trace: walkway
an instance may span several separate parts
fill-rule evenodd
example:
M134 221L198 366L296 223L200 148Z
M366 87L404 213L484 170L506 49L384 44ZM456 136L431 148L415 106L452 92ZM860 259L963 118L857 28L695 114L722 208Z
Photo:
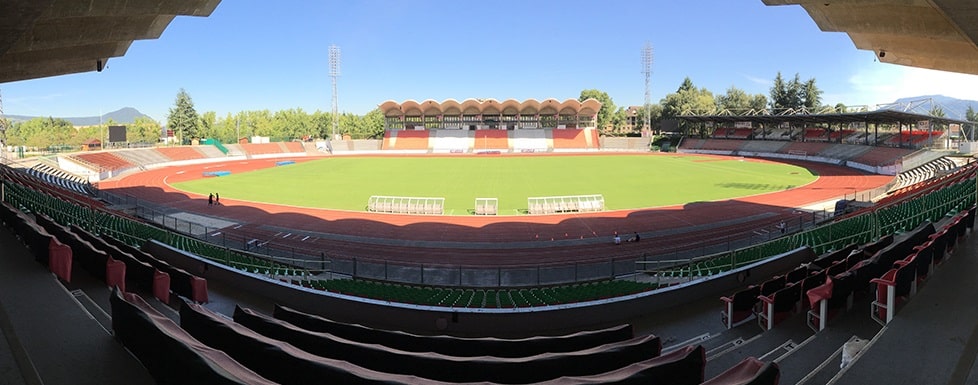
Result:
M99 314L101 310L90 311L91 303L82 292L71 293L43 266L35 261L31 253L5 228L0 227L0 320L0 331L6 339L0 339L0 384L88 385L128 385L155 384L146 369L110 335L111 326L104 324L107 314ZM108 299L109 291L105 286L91 288ZM77 271L78 281L85 281L84 272Z

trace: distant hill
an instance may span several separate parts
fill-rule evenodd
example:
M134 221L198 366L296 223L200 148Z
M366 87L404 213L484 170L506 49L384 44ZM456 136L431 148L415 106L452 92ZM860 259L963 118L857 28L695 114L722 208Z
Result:
M978 112L978 101L961 99L940 95L922 95L924 96L908 97L898 99L890 105L880 107L886 109L904 111L919 114L928 115L934 106L941 107L948 119L966 120L966 112L969 106Z
M101 121L99 116L82 117L59 117L71 122L75 126L88 126L97 125L101 122L109 122L110 120L120 124L131 124L139 117L152 118L140 112L136 109L131 107L127 107L101 115ZM37 116L6 115L6 118L11 122L25 121L37 118Z

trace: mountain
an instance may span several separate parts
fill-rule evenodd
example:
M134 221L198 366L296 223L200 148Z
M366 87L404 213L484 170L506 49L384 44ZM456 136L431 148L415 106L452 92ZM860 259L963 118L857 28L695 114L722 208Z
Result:
M101 121L99 116L79 117L67 117L61 118L69 121L75 126L87 126L98 125L100 122L105 123L112 121L119 124L132 124L137 118L142 117L152 119L151 117L140 112L136 109L131 107L124 107L124 108L101 115ZM6 115L5 117L11 122L27 121L38 117L35 116Z
M920 96L900 98L891 104L879 106L883 109L896 110L925 115L929 115L930 111L936 106L941 108L944 112L946 118L958 120L966 120L966 112L969 106L978 112L978 100L973 100L959 99L942 95L924 95Z

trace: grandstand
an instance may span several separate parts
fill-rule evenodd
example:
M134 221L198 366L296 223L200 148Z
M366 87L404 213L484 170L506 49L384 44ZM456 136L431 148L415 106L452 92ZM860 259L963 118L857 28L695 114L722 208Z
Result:
M422 129L418 130L408 130L386 131L384 137L383 148L389 150L397 149L398 150L418 150L427 152L429 148L429 131Z
M441 102L430 100L419 102L410 100L400 103L393 101L385 101L378 106L385 117L385 130L457 129L470 130L496 129L505 130L571 128L596 128L596 114L602 105L595 98L583 101L568 99L562 102L555 99L547 99L540 101L529 99L521 102L511 99L500 101L493 99L478 100L469 99L459 102L452 98Z
M385 266L377 271L376 264L355 262L352 266L355 275L365 277L357 279L331 279L326 275L316 274L313 269L324 270L325 262L309 261L298 264L286 264L252 253L256 251L261 252L267 243L259 237L248 243L251 251L243 252L213 244L185 235L142 224L137 220L116 217L110 212L92 212L30 192L17 186L32 185L30 180L18 177L16 184L6 185L9 199L15 200L17 206L26 208L33 213L42 214L52 209L57 222L69 221L78 228L74 231L83 234L88 231L80 227L92 228L91 232L117 236L129 245L141 245L141 250L164 259L188 273L202 261L210 261L208 272L227 271L241 276L228 275L224 278L233 281L243 280L249 282L243 286L259 285L264 296L286 288L295 292L283 292L283 296L274 295L271 303L288 304L310 303L324 301L322 305L347 316L360 312L357 298L401 304L372 314L381 318L403 320L395 324L388 324L383 326L411 330L425 330L431 334L430 324L410 321L418 315L407 315L418 310L410 306L441 308L446 308L461 314L462 324L454 324L450 321L445 321L449 328L467 328L471 331L485 329L485 322L494 323L494 330L525 336L517 325L526 321L515 321L527 315L514 316L513 321L502 321L494 316L492 321L479 321L481 313L488 309L496 311L510 311L520 315L520 309L547 308L560 308L570 305L588 305L581 307L582 315L564 315L559 317L566 322L588 318L582 314L621 314L606 309L617 309L615 303L622 301L629 303L628 307L642 309L642 313L655 312L649 309L665 308L664 298L686 292L686 286L692 291L698 283L725 282L735 286L739 272L746 268L752 271L750 282L756 282L762 286L769 286L760 302L753 303L750 307L760 309L757 313L749 312L744 318L736 318L731 311L728 320L736 319L741 325L740 330L736 327L729 333L743 333L743 325L753 322L761 326L755 334L759 341L776 340L779 332L765 334L764 330L783 330L783 325L795 325L808 323L817 327L823 319L827 325L852 324L854 319L859 319L860 330L868 330L872 333L879 333L878 322L885 322L898 314L906 302L900 302L903 296L897 296L893 299L879 298L869 301L861 294L853 294L856 299L855 306L872 309L873 317L867 317L863 311L846 311L833 303L825 302L828 313L819 314L820 304L803 306L804 312L795 312L796 302L791 300L819 287L820 282L814 279L777 289L775 284L763 285L768 281L782 282L775 278L780 270L788 274L790 264L826 253L852 243L868 243L872 234L912 230L920 221L928 220L936 222L933 234L952 232L957 235L961 227L949 227L940 221L947 216L939 213L957 212L975 195L973 179L969 182L959 183L963 175L973 175L973 169L953 168L948 159L940 158L906 173L906 182L894 190L900 195L888 198L887 208L880 208L876 212L879 217L873 221L866 214L848 219L841 219L818 228L806 229L800 228L789 236L757 247L742 249L729 253L705 256L678 263L659 263L655 265L642 264L643 275L652 278L651 282L637 282L617 280L609 280L595 271L575 268L570 272L585 281L553 284L542 286L451 287L399 282L384 282L386 274L403 268ZM787 142L707 139L686 141L684 145L697 144L701 146L718 148L735 148L737 152L770 152L787 156L793 150L795 155L804 150L807 157L835 154L856 156L854 148L860 149L859 157L864 157L870 152L880 151L879 159L890 159L895 149L827 143L791 143ZM745 353L726 356L713 356L708 353L702 373L695 372L694 376L724 378L731 375L728 371L753 362L749 356L761 357L763 362L771 362L772 357L764 357L766 353L753 350L757 345L751 343ZM177 298L203 298L200 287L195 294L192 277L182 279L179 286L174 278L182 273L175 272L170 274L169 292L179 291L186 294L159 294L167 292L161 286L154 289L153 284L138 279L126 287L128 291L141 291L140 286L146 287L143 297L162 302L178 302ZM678 341L694 340L695 335L687 330L705 331L716 336L697 343L684 342L677 345L663 347L662 355L668 357L701 346L704 351L718 351L723 349L731 335L711 328L699 329L686 327L677 335L686 336ZM390 201L391 213L396 208L403 213L424 214L426 205L417 203L406 197L404 204ZM583 210L580 202L569 203L562 196L560 201L544 202L555 211L572 212ZM127 270L136 277L162 277L134 261ZM526 268L524 273L514 270L511 274L538 274L537 280L547 279L543 274L560 271L561 267L543 268ZM421 281L436 280L452 268L444 270L429 266L420 268L420 275L433 277ZM640 332L643 337L654 336L661 332L676 333L668 328L662 329L661 321L652 323L659 326ZM819 336L813 344L841 344L845 342L840 336ZM892 273L879 271L878 280L897 282L897 273L902 277L908 273L896 271ZM799 357L820 357L817 349L813 347L793 354L794 360L804 360ZM330 258L330 275L347 270L343 262ZM623 367L603 367L590 375L605 375L610 371L621 371ZM613 276L627 270L618 263L605 264L611 269ZM387 375L400 375L392 367L372 367ZM277 375L251 363L248 368L269 376ZM105 274L104 282L122 282L121 278L112 274ZM781 372L782 378L798 378L805 373L793 371L789 374ZM471 275L471 271L459 268L457 272L459 280ZM154 161L152 156L134 156L129 155L127 159L143 159L148 162ZM478 211L481 207L484 214L489 214L488 205L481 205L477 202L474 210ZM218 306L227 308L228 302L218 302L205 307L213 309ZM408 311L403 314L382 316L384 311ZM912 187L925 183L941 188L930 187L918 190ZM514 277L499 275L499 283L508 282ZM958 223L967 223L967 216L957 214ZM412 375L436 376L430 372L418 371ZM322 296L326 299L299 299L309 295ZM803 334L793 334L795 341L810 337ZM286 154L287 146L283 144L278 147L281 154ZM754 374L763 373L760 366L754 364ZM733 286L726 286L726 293L734 293ZM121 151L155 151L162 155L161 151L150 149ZM211 274L199 277L206 280L216 277ZM894 293L903 293L897 286L893 283ZM566 326L571 330L582 330L580 326ZM432 130L430 138L438 135L438 130ZM626 312L631 317L648 317ZM119 266L110 262L106 259L106 266ZM557 321L547 320L549 324L557 326ZM791 248L800 246L807 247L797 251ZM88 267L92 271L106 271L102 269ZM230 298L223 294L211 298ZM353 318L358 322L368 322L362 318ZM63 185L55 183L54 188L62 189ZM718 327L723 325L714 320L712 324ZM200 338L199 334L190 333L193 338ZM787 362L792 362L793 358L781 358ZM719 306L714 303L712 314ZM737 307L748 307L738 302ZM855 261L851 261L854 267L859 264ZM223 156L214 160L226 160ZM139 302L130 296L130 301ZM120 262L129 266L131 262ZM739 317L744 317L743 313L737 313ZM409 311L400 306L408 306ZM837 282L846 282L840 278ZM789 326L789 331L796 328Z
M113 152L113 154L117 155L127 160L133 164L142 166L163 163L169 162L171 159L160 152L152 148L145 149L123 150Z
M95 152L91 153L77 153L71 156L75 160L82 164L89 165L97 170L103 170L115 172L126 170L136 167L136 164L129 161L112 152Z
M514 274L538 283L528 288L504 287L501 273L494 289L385 283L387 269L357 273L338 279L329 274L221 245L222 232L184 233L112 210L56 178L57 170L43 169L21 173L0 165L4 194L0 217L2 319L4 383L301 383L370 381L392 383L491 381L506 383L546 380L562 383L613 383L742 384L823 384L972 383L978 376L975 342L976 250L972 234L975 216L975 169L911 156L922 147L935 146L934 135L864 132L806 138L799 126L840 123L799 116L794 129L770 130L775 138L830 143L821 147L782 147L745 141L740 145L712 141L732 139L687 140L688 150L765 153L877 166L872 171L901 172L900 187L874 207L807 228L801 226L760 245L683 261L660 260L648 272L657 284L602 279L580 284L540 285L549 270L531 265ZM403 103L414 114L398 120L384 112L391 129L579 129L587 116L575 115L554 101L513 108L508 101L498 105L445 102L439 107ZM63 157L59 165L77 175L120 173L166 163L150 152L97 158ZM865 33L880 27L846 12L826 12L820 22L844 16ZM252 153L235 144L232 158L291 153L295 148L259 149ZM381 141L348 141L339 151L380 151ZM42 71L66 60L46 60L49 64L16 61L15 67ZM940 2L912 10L926 16L950 4ZM447 347L457 350L419 354L408 347ZM207 14L217 3L176 6ZM169 19L157 11L118 19ZM203 297L201 282L218 282L212 296ZM876 38L897 41L894 53L906 44L883 30ZM370 234L375 242L390 242L395 234ZM420 267L421 276L444 274L440 269ZM315 235L283 232L275 237L298 238ZM226 150L202 158L226 161ZM92 36L80 34L76 43L91 45ZM586 148L598 148L594 130ZM576 277L581 270L557 266ZM418 226L404 226L404 232L425 230ZM886 60L906 59L906 55L890 54ZM717 322L717 312L724 312L727 323ZM290 311L283 304L316 312ZM276 309L269 316L252 309ZM57 35L42 29L32 36ZM592 252L578 244L575 254ZM457 268L459 281L470 272ZM901 119L899 114L881 115L884 119ZM615 277L616 263L605 264ZM339 338L337 330L355 331ZM32 24L65 27L57 22ZM902 147L890 152L879 145ZM836 141L870 146L844 146ZM462 358L467 351L480 358Z
M525 130L527 131L522 131L517 135L513 135L509 141L513 152L546 152L551 150L552 146L548 144L547 131L543 130Z
M474 150L477 152L498 151L507 152L510 150L509 135L507 131L497 130L479 130L475 132L474 145Z
M686 153L700 153L726 155L744 155L758 157L807 160L847 165L851 167L879 174L894 175L902 170L903 163L914 156L915 151L911 149L887 147L874 147L823 142L784 142L719 139L689 139L683 141L678 151ZM920 156L927 156L925 151Z
M739 269L749 268L755 273L751 275L750 281L759 283L762 290L766 290L767 294L761 300L762 306L756 316L762 326L759 330L778 329L780 325L788 323L807 322L817 326L824 322L839 324L848 319L845 324L852 324L854 316L869 321L868 325L885 322L901 309L893 306L896 302L877 297L867 305L868 298L859 294L859 290L855 289L848 295L857 296L854 306L871 306L873 310L871 318L861 311L846 311L842 309L830 316L816 311L821 308L820 301L807 308L812 309L805 318L794 312L790 297L799 295L801 285L783 285L783 289L776 289L779 278L766 272L770 269L796 272L797 268L786 267L799 261L806 261L839 246L832 246L854 243L864 243L872 239L866 236L877 232L890 233L895 229L907 229L909 234L916 234L922 231L930 231L925 234L954 234L940 238L942 247L948 250L960 234L963 234L968 223L973 223L973 211L962 211L952 217L947 217L941 213L953 212L964 204L974 205L974 167L967 170L960 170L941 177L942 183L947 188L939 190L927 189L905 191L903 198L891 197L889 208L879 210L879 224L893 227L877 230L866 229L866 226L874 226L877 220L867 220L865 215L842 220L810 232L799 233L783 240L766 245L763 249L749 250L727 255L715 256L687 266L659 270L655 273L660 276L692 277L699 276L709 282L726 278L736 283ZM604 302L607 296L629 298L628 292L645 294L635 298L656 298L656 295L677 291L668 288L656 290L654 286L636 285L618 281L618 286L632 286L632 288L623 288L617 289L612 286L596 285L588 285L570 286L566 292L563 288L546 289L540 288L497 290L442 290L438 292L422 287L416 289L403 285L381 285L345 280L328 280L324 282L308 281L299 284L321 293L341 293L345 295L362 296L372 298L391 298L396 295L399 301L415 301L410 298L425 301L418 303L427 306L448 306L459 312L466 308L486 306L490 308L505 309L511 307L517 309L527 306L554 306L563 303L559 298L568 298L574 301ZM695 365L703 371L693 371L690 376L700 378L719 376L718 382L738 372L727 370L740 367L745 362L756 362L744 355L748 354L760 357L765 355L755 350L768 343L759 344L747 344L745 353L724 356L705 354L706 362ZM193 338L217 344L216 340L209 339L215 332L205 332L207 325L217 325L212 322L223 318L209 312L205 307L194 305L182 305L181 325ZM705 352L723 348L726 334L721 332L718 336L698 342L681 342L677 345L663 346L662 352L663 357L672 357L677 354L683 357L688 357L688 349L701 349ZM70 205L56 204L15 185L8 185L18 191L10 196L22 203L32 202L28 205L33 212L42 213L50 208L59 207L70 209ZM154 241L143 246L144 250L177 266L185 266L190 259L180 262L190 256L175 248L162 246ZM179 236L165 235L154 230L150 232L130 227L119 234L160 234L153 237L159 237L179 245L181 249L198 250L193 253L206 253L198 241ZM223 347L232 358L246 363L247 367L264 376L275 377L283 374L264 368L258 363L242 358L254 354ZM411 365L414 371L405 373L396 368L387 366L370 366L371 369L383 374L388 379L405 374L429 376L441 376L424 370L419 361L418 365ZM803 348L799 347L799 352L790 355L784 354L779 356L779 360L786 365L794 360L813 361L817 362L819 348ZM128 324L120 323L127 318L113 309L113 314L117 314L119 318L117 333L121 333L123 343L139 352L139 348L135 348L129 344L137 343L131 336L144 334L154 329L145 329L142 333L130 334L123 333ZM611 371L623 370L628 361L614 360L617 364L612 367L586 365L596 373L581 373L581 375L602 376ZM839 344L846 342L844 338L830 334L818 336L812 344ZM816 245L817 249L803 249L783 251L780 258L764 258L799 242ZM758 341L775 341L779 338L786 338L776 333L755 332ZM910 235L894 239L890 242L910 245L919 242L920 237ZM247 321L244 313L235 313L235 320L244 322L259 321L261 314L252 312ZM254 270L247 268L251 271L260 271L262 275L268 274L273 277L301 277L288 272L268 273L266 269ZM932 220L936 225L929 227L916 226L924 230L910 231L914 222ZM886 285L887 276L895 277L903 272L897 268L893 273L881 272L879 285ZM132 224L106 218L96 219L91 223L115 223L124 227L132 226ZM850 258L844 261L861 273L866 265ZM803 373L794 372L788 373L779 370L781 378L789 378L798 379ZM765 371L760 370L764 365L754 365L749 377L753 377ZM220 263L226 259L220 254L225 252L218 249L212 262ZM460 318L472 323L476 313L465 313ZM394 318L402 321L402 325L409 325L411 317L399 316ZM597 312L601 305L595 304L585 310L590 314ZM84 216L77 214L62 216L60 220L68 220ZM942 252L939 258L934 259L939 266L947 261ZM146 295L151 297L156 289L147 284ZM282 285L281 281L268 280L262 285ZM107 274L101 279L119 281L119 277ZM190 290L185 298L203 298ZM338 303L323 304L330 307L334 313L338 310ZM592 357L607 353L592 351L585 356ZM14 176L21 184L30 185L30 181ZM125 302L138 303L135 297L129 296ZM155 296L162 301L171 301L169 296ZM433 362L441 369L450 363ZM656 334L643 333L644 338L655 338ZM316 316L291 313L314 320ZM396 356L405 360L414 360L413 356ZM882 329L870 327L862 330L871 330L878 333ZM448 380L462 380L454 377L436 377ZM845 282L843 277L834 277L835 282ZM358 360L355 364L367 366L372 365ZM921 196L919 192L941 191ZM809 291L819 292L820 286L812 287ZM271 293L276 290L261 289L261 293ZM632 308L650 309L649 306L633 306ZM121 302L114 300L113 306L123 306ZM793 334L798 338L807 338L805 334ZM299 291L288 296L306 295ZM213 320L200 324L194 323L206 319ZM832 297L845 298L847 295L837 294ZM262 340L273 345L278 344L271 340ZM463 379L466 380L487 379L482 377ZM149 311L150 307L139 305L145 311ZM301 360L318 360L310 356ZM139 291L137 283L131 291ZM834 305L828 304L826 309L832 310ZM862 250L871 250L868 243ZM164 376L168 374L154 373L154 376ZM249 266L255 262L249 262L240 266ZM836 284L836 290L842 290L840 284ZM358 370L347 366L342 366L348 370ZM90 270L94 272L104 271L96 268ZM639 340L631 340L627 343L638 343ZM900 290L896 284L892 284L895 290ZM221 269L216 265L209 270ZM342 358L346 362L355 358ZM85 233L80 228L74 232ZM898 254L892 253L888 258L892 258ZM530 348L527 344L519 350ZM923 294L917 294L923 296L929 288L925 288ZM10 223L9 215L4 221ZM190 244L199 244L191 249ZM501 362L490 365L505 365ZM782 277L790 277L794 274L788 274ZM351 345L348 349L353 349L356 345ZM885 250L897 250L891 247ZM175 290L176 286L171 286L171 290ZM812 284L819 283L812 279ZM32 239L31 235L24 239ZM578 317L563 317L573 319ZM177 359L183 356L173 356Z
M209 156L202 153L196 148L188 146L181 146L177 147L160 147L155 149L170 161L180 161L201 159L207 157L215 157L213 156Z
M575 152L596 150L603 147L595 129L591 128L579 129L568 128L564 129L480 130L471 131L448 129L387 130L380 148L387 152L408 153L465 153L482 152L519 153L542 152ZM617 150L633 150L648 151L648 142L640 139L636 141L628 138L604 138L613 142L606 149ZM346 151L353 151L345 141L335 141L333 150Z
M471 151L474 147L474 134L468 131L445 129L439 130L431 130L430 139L432 152L439 153L466 153Z
M650 138L636 137L600 137L598 142L601 149L611 151L650 151Z
M258 159L303 156L309 156L301 142L244 143L224 146L217 142L213 144L190 146L155 147L109 151L72 153L57 156L58 169L64 173L73 174L80 178L95 182L132 172L167 166L205 163L223 160Z
M555 150L560 149L569 150L576 149L589 148L594 146L594 138L585 130L559 130L552 130L553 142L553 147Z

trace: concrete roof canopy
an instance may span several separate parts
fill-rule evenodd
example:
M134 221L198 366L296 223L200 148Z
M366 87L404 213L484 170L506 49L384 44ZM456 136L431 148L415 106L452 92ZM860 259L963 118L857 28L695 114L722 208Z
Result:
M761 0L767 5L801 5L823 32L846 32L857 48L873 51L881 62L946 71L978 75L978 22L978 2L971 0L848 0L841 1L827 0Z
M92 71L99 71L106 65L109 58L123 56L134 40L155 39L159 37L175 16L210 16L221 0L156 0L134 1L101 0L79 1L35 0L5 0L0 3L0 72L0 83Z
M469 98L460 103L453 99L447 99L440 103L434 100L428 99L420 103L410 99L400 103L390 100L385 101L377 106L385 116L430 116L446 114L484 115L532 115L537 113L594 116L601 107L601 103L594 99L589 99L583 102L573 99L567 99L562 102L552 98L546 99L541 103L534 99L528 99L522 102L514 99L507 99L501 102L495 99L487 99L481 100Z

